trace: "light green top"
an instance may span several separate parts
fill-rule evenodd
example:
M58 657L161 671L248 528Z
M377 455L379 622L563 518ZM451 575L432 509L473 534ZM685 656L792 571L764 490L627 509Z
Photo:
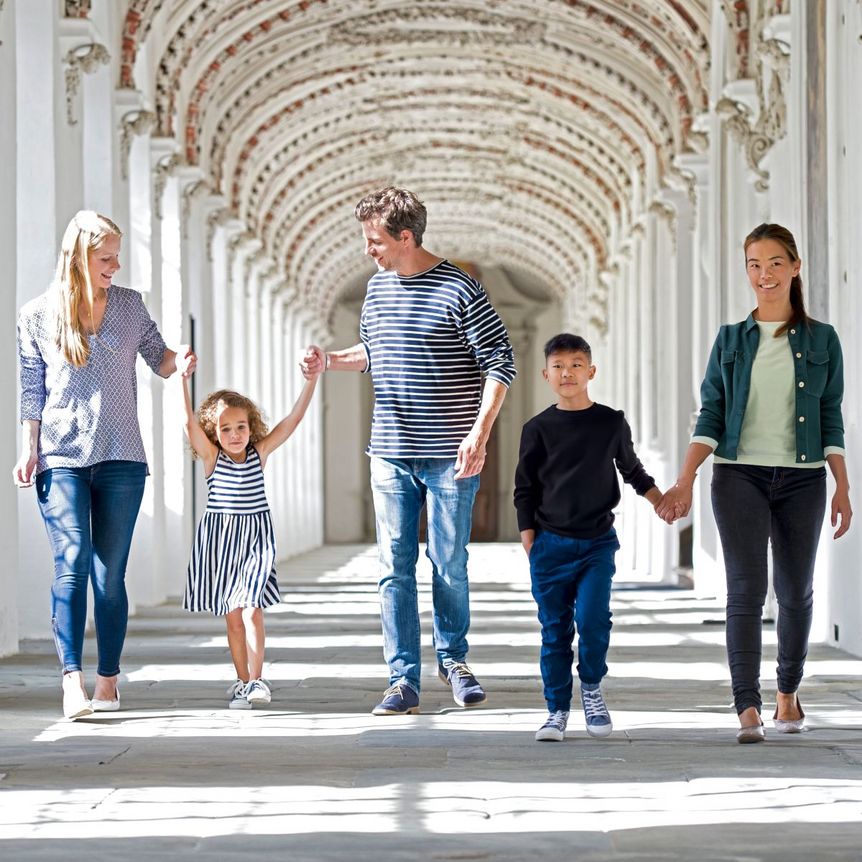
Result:
M750 388L740 435L737 460L733 461L714 456L714 463L755 465L773 467L816 468L823 466L824 461L800 463L796 460L795 417L795 373L793 359L786 334L778 338L773 337L783 322L758 322L760 337L757 352L752 365Z

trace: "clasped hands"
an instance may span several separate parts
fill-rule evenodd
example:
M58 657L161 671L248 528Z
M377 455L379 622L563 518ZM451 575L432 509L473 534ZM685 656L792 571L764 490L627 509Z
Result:
M668 524L672 524L689 513L692 503L692 486L677 482L667 490L655 504L654 509L659 518Z
M317 375L321 374L326 368L326 355L323 349L316 345L310 345L306 349L299 363L300 370L304 378L308 380Z

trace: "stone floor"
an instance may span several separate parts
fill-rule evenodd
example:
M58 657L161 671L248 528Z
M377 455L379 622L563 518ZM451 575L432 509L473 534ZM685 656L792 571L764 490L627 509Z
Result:
M588 738L577 713L565 744L535 743L532 736L544 716L537 664L537 628L524 559L514 545L473 548L471 662L490 693L486 708L457 709L436 677L429 643L421 716L377 719L368 714L385 686L371 549L357 546L324 548L280 567L286 602L268 616L268 676L275 692L271 707L250 712L227 711L224 690L232 677L222 622L211 617L186 615L173 604L145 611L131 622L124 663L123 711L73 723L59 720L59 687L50 643L28 642L22 654L0 662L0 856L3 860L166 859L243 860L269 853L294 862L309 860L532 860L862 860L862 661L830 648L813 647L802 694L810 726L800 737L770 735L766 745L737 746L724 658L721 608L686 591L621 589L614 592L615 622L606 690L616 729L604 742ZM764 680L773 676L774 632L767 627ZM428 570L422 570L424 628L428 629Z

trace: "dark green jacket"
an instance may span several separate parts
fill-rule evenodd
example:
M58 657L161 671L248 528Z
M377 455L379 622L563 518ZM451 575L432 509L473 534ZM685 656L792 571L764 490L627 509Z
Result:
M841 408L843 393L843 364L841 347L837 334L831 325L810 319L809 324L794 325L787 334L793 358L796 384L796 461L802 463L824 460L824 447L844 448L844 432ZM712 349L701 389L701 409L693 437L709 437L718 442L715 455L735 461L750 387L752 366L758 348L760 333L756 322L750 314L744 322L721 326Z

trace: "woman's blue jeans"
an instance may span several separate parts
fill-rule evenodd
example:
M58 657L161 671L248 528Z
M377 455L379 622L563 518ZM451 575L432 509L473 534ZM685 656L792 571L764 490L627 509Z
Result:
M825 510L825 468L778 468L747 465L718 464L713 468L712 503L723 551L727 583L726 631L727 649L735 707L738 714L751 707L761 710L760 674L762 641L762 611L768 588L768 543L772 543L773 583L779 610L776 627L778 644L777 683L779 692L794 693L802 680L812 619L814 563Z
M538 618L542 628L540 666L544 687L544 694L549 712L570 711L573 684L572 665L574 657L573 643L576 632L578 637L578 676L584 684L599 684L607 672L606 658L608 652L612 622L610 603L612 580L615 573L615 555L620 547L616 532L612 527L608 533L592 539L575 539L544 530L537 530L529 558L533 596L538 606Z
M120 673L119 665L127 627L128 603L125 585L125 574L132 537L143 494L147 468L145 463L130 461L106 461L82 468L54 468L43 471L36 478L37 497L53 551L55 572L52 593L52 624L56 646L63 672L81 671L87 611L88 583L93 585L95 627L98 651L98 674L109 677Z
M379 588L385 659L390 668L390 684L405 682L418 693L420 689L421 661L421 643L416 576L419 545L419 522L423 505L427 506L427 555L431 561L434 640L439 664L445 660L464 661L468 650L467 635L470 623L467 563L473 504L479 485L479 476L455 480L454 459L389 459L371 457L371 484L375 509L378 549L381 573Z

